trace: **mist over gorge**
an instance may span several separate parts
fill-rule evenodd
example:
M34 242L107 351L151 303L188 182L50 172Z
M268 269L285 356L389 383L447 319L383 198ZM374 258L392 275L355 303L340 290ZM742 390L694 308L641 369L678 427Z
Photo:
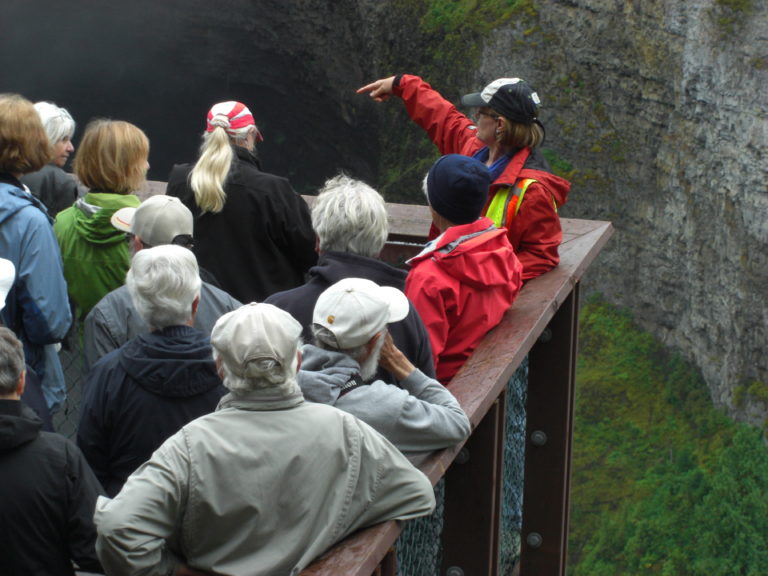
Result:
M436 152L421 131L410 124L398 100L376 105L354 89L376 78L403 72L420 74L452 102L499 76L520 76L539 90L548 147L575 185L561 216L612 221L618 231L585 278L585 289L602 291L612 303L632 309L641 325L700 366L716 404L727 406L732 414L763 425L768 409L755 400L737 406L733 393L753 382L768 383L768 44L768 6L765 1L667 0L541 0L507 3L501 0L482 2L463 16L439 6L458 3L397 0L179 1L153 2L138 0L120 6L91 0L72 3L10 1L0 36L0 92L18 92L33 100L48 99L69 109L78 122L76 144L88 119L101 116L130 120L144 129L152 141L150 178L164 180L172 164L194 159L207 110L215 101L237 99L249 104L266 138L259 150L268 171L289 177L297 190L308 194L341 169L383 190L389 201L421 202L418 184Z

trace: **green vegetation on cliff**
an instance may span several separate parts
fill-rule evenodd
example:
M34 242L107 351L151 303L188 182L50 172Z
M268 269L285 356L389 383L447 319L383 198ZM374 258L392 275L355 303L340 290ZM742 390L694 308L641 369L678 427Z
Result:
M669 355L653 337L637 328L629 315L593 298L581 311L581 323L574 447L569 573L575 576L642 575L768 575L768 454L761 430L735 423L713 408L704 383L696 371L679 358Z

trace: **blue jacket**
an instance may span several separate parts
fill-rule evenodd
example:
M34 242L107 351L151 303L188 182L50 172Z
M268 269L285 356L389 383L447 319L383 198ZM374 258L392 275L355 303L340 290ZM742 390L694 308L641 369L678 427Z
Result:
M216 370L208 337L196 329L186 326L175 326L138 336L96 362L86 380L77 442L94 472L110 496L116 495L128 477L167 439L189 422L214 410L219 400L226 392Z
M21 184L4 177L0 181L0 256L13 262L16 269L16 280L6 299L6 305L2 312L3 324L15 332L24 345L27 362L40 377L47 403L53 412L63 403L66 393L63 371L56 351L52 344L63 340L71 324L71 315L59 248L51 224L44 207L39 201L21 188Z

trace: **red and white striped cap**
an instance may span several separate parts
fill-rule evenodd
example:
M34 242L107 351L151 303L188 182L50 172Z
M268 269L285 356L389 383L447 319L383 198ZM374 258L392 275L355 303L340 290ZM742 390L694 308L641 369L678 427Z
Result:
M257 141L263 141L263 137L256 126L253 116L248 108L242 103L235 101L229 101L216 104L208 111L206 131L211 132L217 127L223 128L230 136L237 137L243 137L251 126L256 127L256 137Z

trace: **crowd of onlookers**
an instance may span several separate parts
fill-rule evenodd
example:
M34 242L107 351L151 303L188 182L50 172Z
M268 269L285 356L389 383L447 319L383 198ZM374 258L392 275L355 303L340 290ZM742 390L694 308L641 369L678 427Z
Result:
M116 574L296 574L337 541L361 527L390 519L406 519L429 514L436 504L430 482L416 467L430 452L464 441L471 433L469 420L450 390L451 381L485 335L513 303L524 281L557 266L561 236L557 206L564 203L570 184L550 173L538 149L544 137L536 92L522 79L502 78L462 101L478 110L474 123L417 76L403 75L379 80L358 90L380 100L399 95L412 119L424 128L443 154L431 167L422 184L433 219L430 240L404 271L378 259L389 234L385 199L369 185L343 174L327 180L310 207L285 178L265 172L256 150L263 137L248 107L233 101L215 104L207 114L199 159L172 167L165 194L138 199L149 165L149 140L142 130L129 122L102 119L89 122L75 150L75 121L64 108L10 94L0 95L0 458L0 551L7 574L73 574L75 569ZM84 352L84 386L76 444L53 432L50 419L67 397L58 348L74 324ZM74 178L64 168L72 153Z

